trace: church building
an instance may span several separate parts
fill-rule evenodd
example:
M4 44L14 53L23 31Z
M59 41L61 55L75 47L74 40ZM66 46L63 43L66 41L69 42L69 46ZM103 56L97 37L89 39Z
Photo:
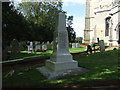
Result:
M100 40L104 40L104 43L107 43L108 46L118 46L118 41L120 44L120 0L86 0L86 10L85 23L84 38L84 42L90 43L94 42L92 43L98 42L97 39L98 37L99 39Z

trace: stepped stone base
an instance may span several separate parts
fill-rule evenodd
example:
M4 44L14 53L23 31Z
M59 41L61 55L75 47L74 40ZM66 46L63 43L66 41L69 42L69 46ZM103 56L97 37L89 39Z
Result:
M69 69L77 68L78 66L78 62L74 60L69 61L69 63L66 59L67 62L54 62L50 60L47 60L45 64L46 68L51 69L53 71L59 71Z
M87 69L81 67L77 67L78 63L77 65L77 61L72 60L72 62L52 62L49 60L46 61L46 66L37 68L37 70L41 72L47 79L51 80L52 79L56 79L61 78L65 76L77 75L78 74L88 71Z

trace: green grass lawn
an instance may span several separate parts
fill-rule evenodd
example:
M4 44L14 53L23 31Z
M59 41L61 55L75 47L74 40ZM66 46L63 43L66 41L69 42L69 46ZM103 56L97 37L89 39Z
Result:
M119 54L120 56L120 50L115 50L117 51L108 51L100 53L101 52L87 55L77 55L73 56L74 60L77 60L78 62L79 67L83 67L88 69L90 71L85 73L77 75L64 77L62 79L52 80L47 80L40 72L35 69L38 67L40 67L44 65L45 64L31 66L31 70L27 72L23 72L23 74L21 75L16 75L22 70L28 68L27 66L21 67L23 68L15 69L15 74L14 72L13 76L6 78L4 76L9 72L3 72L3 83L3 87L37 87L41 86L56 85L65 85L78 84L82 82L98 81L105 80L116 80L120 79L120 72L117 71L120 70L119 60L120 60Z
M86 50L86 47L81 47L79 48L69 48L70 53L77 53L82 52Z
M33 56L38 55L51 55L53 51L52 50L48 50L45 52L36 52L32 54L28 54L28 51L22 51L19 53L11 53L10 56L9 60L15 59L19 59L25 57ZM85 47L82 47L78 48L71 48L69 49L70 53L74 53L83 52L85 49Z

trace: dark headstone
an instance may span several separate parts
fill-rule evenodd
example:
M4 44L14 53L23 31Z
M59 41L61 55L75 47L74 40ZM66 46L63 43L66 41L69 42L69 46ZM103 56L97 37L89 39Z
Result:
M8 60L9 60L10 55L6 49L4 48L3 47L2 55L2 59L3 61Z
M14 53L19 53L19 42L15 39L14 38L12 42L11 40L10 48L11 46L11 52Z

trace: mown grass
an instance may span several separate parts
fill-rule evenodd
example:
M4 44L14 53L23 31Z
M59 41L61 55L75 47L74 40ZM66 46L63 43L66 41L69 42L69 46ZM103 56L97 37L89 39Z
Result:
M45 52L37 52L29 54L28 55L28 51L22 51L19 53L11 53L10 56L9 60L16 59L20 59L21 58L33 56L40 55L51 55L53 51L52 50L48 50ZM70 53L76 53L85 51L85 47L81 47L79 48L71 48L69 49Z
M33 87L46 86L46 87L50 85L67 85L74 84L82 82L98 81L105 80L116 80L120 79L119 74L120 76L120 72L117 71L120 70L120 62L119 64L120 59L119 54L120 56L120 50L112 51L112 50L110 51L103 52L101 53L97 53L86 55L77 55L73 56L74 60L77 60L78 62L78 66L80 67L84 67L88 69L90 71L85 73L77 75L64 77L60 79L54 80L48 80L38 71L35 69L38 67L44 66L44 64L31 66L32 69L31 70L27 72L23 72L23 75L16 75L20 72L26 68L30 68L26 66L15 70L15 74L14 72L13 76L6 78L4 76L9 72L3 72L3 89L5 87Z
M69 48L70 53L77 53L82 52L86 50L86 47L81 47L79 48Z

